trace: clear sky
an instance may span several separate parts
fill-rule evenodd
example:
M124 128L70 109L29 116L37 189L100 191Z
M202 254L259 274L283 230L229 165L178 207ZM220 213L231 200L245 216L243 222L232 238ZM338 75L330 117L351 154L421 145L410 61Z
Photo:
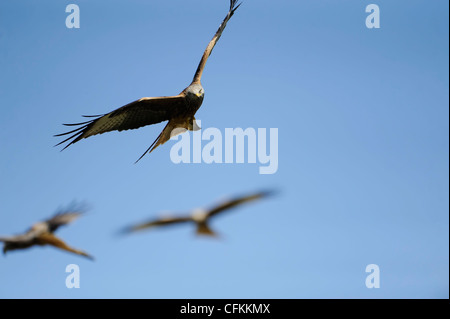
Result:
M113 132L85 139L61 152L53 135L67 131L63 124L81 122L83 114L103 114L144 96L176 95L190 83L203 51L228 10L228 0L108 1L0 1L0 198L0 235L22 233L34 222L50 217L57 209L75 200L86 202L91 209L72 225L59 229L57 235L73 246L87 251L96 257L95 262L49 247L37 247L0 256L0 298L449 298L449 82L448 1L343 1L245 0L229 23L207 63L202 81L206 97L196 116L205 128L278 128L278 169L275 174L259 175L259 163L174 164L169 153L176 141L169 141L137 164L133 164L164 128L163 123L125 132ZM246 205L213 220L211 225L220 235L219 239L197 237L191 224L118 237L115 233L124 226L156 217L163 211L185 212L198 207L208 207L224 198L265 188L279 189L278 196ZM80 6L80 29L66 29L66 4L75 3ZM365 7L372 2L380 7L380 29L367 29ZM66 265L77 264L80 268L80 289L66 288ZM365 284L368 264L378 264L380 271L380 288L368 289Z

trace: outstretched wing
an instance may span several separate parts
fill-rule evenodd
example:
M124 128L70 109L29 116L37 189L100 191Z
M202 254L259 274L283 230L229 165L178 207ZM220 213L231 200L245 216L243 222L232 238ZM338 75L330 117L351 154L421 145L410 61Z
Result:
M0 236L0 242L10 243L17 244L25 244L31 242L35 237L33 233L28 232L28 233L20 235L3 237L4 236Z
M6 237L0 236L0 242L3 242L13 244L20 247L21 246L28 246L32 244L37 236L48 231L48 227L46 223L44 222L40 222L36 223L29 229L24 233L18 235L8 236Z
M70 126L80 126L71 131L54 136L62 136L72 134L68 138L57 144L55 146L59 145L71 140L62 150L82 139L95 135L117 130L120 131L132 129L136 129L140 127L161 122L170 119L185 110L185 95L181 94L176 96L160 97L147 97L134 101L107 114L95 116L83 116L96 118L85 122L63 125Z
M22 249L27 248L33 246L35 243L36 236L38 236L39 232L32 231L28 231L27 233L19 235L4 237L0 237L0 242L4 242L4 250L3 248L4 254L7 250Z
M48 225L48 230L49 232L53 232L57 230L60 226L68 224L72 222L78 218L83 212L81 211L68 211L64 212L58 213L56 215L49 219L44 222Z
M229 11L220 26L216 33L208 45L204 52L193 79L193 83L200 83L201 77L208 58L211 54L214 47L220 38L222 33L224 30L228 21L230 20L234 13L238 8L242 4L237 4L237 0L230 0L230 6Z
M248 202L263 198L268 196L272 194L274 192L270 191L263 191L257 193L245 196L239 197L226 201L215 207L211 209L208 213L208 217L210 217L224 211L242 204Z
M38 244L43 245L51 245L58 248L86 257L92 260L94 259L92 256L81 250L73 248L69 246L63 241L52 234L50 233L46 233L37 237L36 241L37 240Z
M188 217L170 217L158 219L143 223L128 227L124 228L121 233L127 233L144 229L157 226L164 226L174 224L178 224L192 221L192 219L189 215Z

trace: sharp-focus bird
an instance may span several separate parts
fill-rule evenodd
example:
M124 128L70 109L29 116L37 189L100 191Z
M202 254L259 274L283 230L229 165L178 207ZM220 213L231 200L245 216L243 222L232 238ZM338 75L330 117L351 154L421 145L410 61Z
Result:
M235 207L244 203L252 201L266 197L274 193L270 191L263 191L256 193L239 197L225 201L216 206L206 210L204 209L199 209L193 210L191 214L186 216L170 217L162 218L139 224L123 229L121 233L127 233L145 229L158 226L162 226L185 223L195 223L197 228L195 233L202 235L216 236L216 232L212 231L208 224L210 219L220 213Z
M204 90L201 84L201 77L207 60L225 28L227 23L240 5L236 0L230 0L230 8L225 18L204 52L193 79L192 83L179 94L174 96L152 97L145 97L130 103L104 115L84 116L95 118L88 121L74 124L63 124L67 126L80 126L77 128L68 132L56 135L54 136L72 135L55 146L70 141L62 150L82 139L95 135L113 131L119 131L135 129L148 125L159 123L167 120L169 121L163 130L157 138L136 162L140 160L148 152L152 152L155 148L169 140L170 138L187 130L195 131L199 129L194 116L201 105L204 97Z
M5 255L7 251L21 249L25 249L37 245L41 246L50 245L72 253L86 257L93 260L93 257L83 251L71 247L53 234L60 226L68 224L72 222L79 217L82 213L81 211L71 210L65 210L57 213L50 219L33 224L29 230L23 234L9 237L0 237L0 242L4 242L3 252Z

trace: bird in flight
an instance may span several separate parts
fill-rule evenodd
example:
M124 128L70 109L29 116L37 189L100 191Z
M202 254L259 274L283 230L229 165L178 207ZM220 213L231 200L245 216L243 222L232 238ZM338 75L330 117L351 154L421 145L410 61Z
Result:
M93 257L83 251L70 247L62 240L53 234L60 226L68 224L72 222L79 217L82 213L81 211L68 209L68 210L58 212L52 218L33 224L29 230L23 234L6 237L0 237L0 242L4 242L3 251L4 255L8 251L22 249L26 249L35 245L43 246L46 245L50 245L60 249L86 257L93 260Z
M54 146L69 142L62 150L84 138L103 133L113 131L119 131L135 129L148 125L159 123L168 120L167 124L157 138L136 162L137 162L146 154L152 152L155 148L169 140L171 137L189 130L194 131L200 129L197 124L194 115L200 107L203 101L204 95L204 90L201 84L201 78L207 60L225 28L227 23L241 4L237 4L237 0L230 0L230 5L229 10L225 18L204 52L194 76L192 83L179 94L174 96L150 97L145 97L132 102L109 113L101 115L86 115L83 117L94 118L84 122L71 124L62 124L68 126L79 126L75 129L55 136L62 136L72 134L67 138Z
M128 227L122 230L122 233L128 233L159 226L164 226L177 224L190 223L196 224L196 234L203 235L216 236L216 234L209 226L209 220L218 214L245 203L261 199L274 193L271 191L262 191L255 193L238 197L223 202L209 209L198 209L194 210L188 215L176 217L169 217L152 220L143 223Z

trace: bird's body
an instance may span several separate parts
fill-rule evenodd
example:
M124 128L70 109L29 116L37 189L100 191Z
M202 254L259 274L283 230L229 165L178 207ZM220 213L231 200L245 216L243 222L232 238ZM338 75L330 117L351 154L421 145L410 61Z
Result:
M209 209L195 209L189 214L183 216L173 217L167 217L153 220L125 228L123 232L127 233L150 228L160 226L164 226L185 223L194 223L196 226L196 234L201 235L216 236L216 234L209 226L209 220L214 216L220 213L245 203L266 197L273 193L269 191L264 191L235 198L221 203Z
M65 211L57 214L53 217L47 220L33 224L28 231L23 234L14 236L4 237L0 237L0 242L4 242L3 252L5 255L7 251L23 249L26 249L36 245L41 246L50 245L88 258L93 259L91 256L83 251L71 247L53 234L60 226L70 223L76 219L81 215L80 211L71 211Z
M67 126L79 126L75 129L55 136L63 136L68 134L72 134L68 138L57 144L59 145L71 140L62 150L82 139L95 135L113 131L120 131L140 128L141 127L158 123L165 121L169 121L159 136L138 160L138 161L148 152L163 144L170 139L170 137L181 133L187 130L197 130L198 128L195 119L195 114L202 104L204 96L204 90L201 84L201 77L207 60L220 37L228 21L240 5L237 5L237 0L230 0L230 8L228 13L211 41L204 52L193 79L190 85L183 90L180 94L174 96L152 97L145 97L130 103L106 114L95 116L84 116L95 118L86 122L71 124L63 124Z

